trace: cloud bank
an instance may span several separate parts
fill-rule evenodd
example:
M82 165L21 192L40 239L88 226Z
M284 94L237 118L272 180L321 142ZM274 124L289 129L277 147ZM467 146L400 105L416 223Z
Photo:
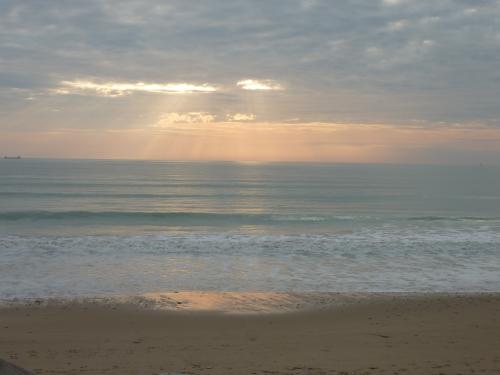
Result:
M196 118L195 113L215 116L210 125L219 122L242 122L251 127L256 119L269 124L295 123L386 124L405 127L417 124L420 130L478 126L500 129L500 69L500 3L496 0L445 0L427 1L405 0L294 0L286 1L208 0L194 4L181 0L91 0L79 2L57 0L35 1L3 0L0 4L0 132L56 132L62 129L102 131L113 131L150 128L163 113L179 113L178 125L187 112L192 114L183 123L204 122L204 117Z

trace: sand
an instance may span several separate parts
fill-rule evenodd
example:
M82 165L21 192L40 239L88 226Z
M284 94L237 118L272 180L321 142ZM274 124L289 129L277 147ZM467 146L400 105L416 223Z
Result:
M376 296L372 298L347 298L314 296L316 304L304 304L305 308L259 312L251 314L236 309L229 313L213 312L215 306L228 304L218 293L212 301L209 294L169 296L169 305L180 311L161 311L130 303L47 303L16 304L0 309L0 357L41 374L155 374L171 372L183 372L197 374L464 374L500 374L500 295L487 295ZM197 296L210 300L198 302L198 308L185 308L191 303L194 307ZM234 301L245 301L245 296L230 294ZM291 304L298 305L291 296L283 299ZM265 300L264 296L258 294L257 299ZM208 307L212 312L200 311ZM346 300L353 303L337 303Z

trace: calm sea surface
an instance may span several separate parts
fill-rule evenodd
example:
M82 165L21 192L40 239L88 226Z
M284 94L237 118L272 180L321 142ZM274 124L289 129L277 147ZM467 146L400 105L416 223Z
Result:
M500 291L500 168L484 166L467 167L307 164L189 163L185 162L46 160L0 160L0 298L90 296L181 290L344 291Z

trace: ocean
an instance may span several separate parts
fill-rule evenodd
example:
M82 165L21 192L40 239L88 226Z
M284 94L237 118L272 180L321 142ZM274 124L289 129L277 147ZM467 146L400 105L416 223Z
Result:
M357 164L189 162L21 159L0 161L0 299L126 295L179 290L223 291L366 292L500 292L500 168L491 166L362 165Z

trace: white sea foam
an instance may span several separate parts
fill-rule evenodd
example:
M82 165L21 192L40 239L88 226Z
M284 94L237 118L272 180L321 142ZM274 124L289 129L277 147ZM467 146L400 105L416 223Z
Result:
M416 232L386 228L382 230L364 230L359 232L334 235L250 235L233 233L170 235L39 237L5 236L0 238L2 261L0 265L0 298L35 297L87 296L113 294L134 294L160 290L180 290L292 291L397 292L500 291L500 233L494 231L423 230Z

